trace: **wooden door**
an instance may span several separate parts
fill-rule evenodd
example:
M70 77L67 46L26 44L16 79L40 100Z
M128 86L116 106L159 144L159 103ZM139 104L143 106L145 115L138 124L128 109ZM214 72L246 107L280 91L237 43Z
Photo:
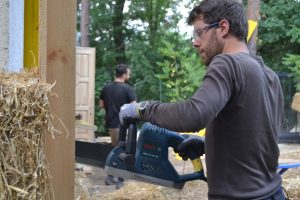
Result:
M90 124L94 124L94 100L95 78L95 48L81 47L77 47L76 50L76 89L75 110L75 114L79 114L82 116L82 120ZM75 139L78 140L90 142L94 142L95 138L94 134L94 130L89 128L85 128L84 126L76 126L75 131Z

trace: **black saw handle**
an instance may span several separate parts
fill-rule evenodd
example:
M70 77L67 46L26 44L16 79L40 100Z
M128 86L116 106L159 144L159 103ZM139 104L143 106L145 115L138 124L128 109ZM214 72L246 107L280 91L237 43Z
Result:
M124 124L126 125L121 124L120 126L119 135L119 141L118 146L122 148L124 148L126 153L121 153L119 156L120 159L124 161L125 164L130 165L134 165L135 163L136 144L137 136L137 127L136 123L129 123L128 125ZM127 136L127 129L128 131L128 137L125 136Z

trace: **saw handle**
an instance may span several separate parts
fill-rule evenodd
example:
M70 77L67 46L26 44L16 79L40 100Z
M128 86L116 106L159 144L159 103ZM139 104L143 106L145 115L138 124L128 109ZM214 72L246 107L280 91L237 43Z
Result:
M167 133L169 144L169 146L176 150L178 145L187 138L185 138L185 137L175 132L169 131ZM195 152L191 151L186 151L188 152L184 152L187 156L189 159L194 160L198 158L199 158L196 154Z
M202 180L206 181L206 179L204 175L204 172L202 163L200 157L197 156L195 152L191 151L184 152L191 161L193 166L194 172L198 173L202 173L203 175L203 176ZM170 131L166 131L166 133L168 137L169 146L176 150L178 145L187 138L175 132Z
M126 165L128 165L133 166L135 163L136 143L137 135L137 127L136 123L131 123L127 126L128 125L120 125L119 136L119 147L125 148L126 149L126 153L121 153L119 156L120 159L123 160ZM127 136L127 129L128 131L128 137L125 136ZM127 142L126 139L126 137L127 138Z
M128 124L124 124L126 125L121 124L119 130L119 137L118 146L121 147L126 148L127 151L125 152L135 154L136 146L137 131L137 127L136 123L130 123ZM128 138L127 135L127 129L128 131ZM127 137L127 142L126 140Z

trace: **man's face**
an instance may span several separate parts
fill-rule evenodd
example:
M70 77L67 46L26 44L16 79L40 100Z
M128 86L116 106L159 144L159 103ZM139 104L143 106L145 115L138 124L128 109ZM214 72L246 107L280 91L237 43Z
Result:
M131 73L130 69L127 69L127 73L125 75L124 73L125 79L125 81L128 81L130 78Z
M200 56L206 66L208 66L213 58L217 55L222 53L224 47L224 43L220 41L217 36L217 30L219 26L219 24L218 23L208 24L204 23L204 22L200 17L198 20L197 18L193 25L194 27L194 35L193 46L197 49Z

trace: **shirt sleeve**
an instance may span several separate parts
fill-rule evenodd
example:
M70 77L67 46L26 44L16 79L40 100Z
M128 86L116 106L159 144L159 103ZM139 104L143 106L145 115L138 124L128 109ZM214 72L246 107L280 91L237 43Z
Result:
M206 127L211 120L216 117L229 100L231 95L233 86L232 67L232 60L228 59L224 56L216 56L209 66L203 80L202 84L191 98L181 102L171 103L151 102L147 108L143 116L143 119L164 128L175 131L182 132L195 132Z

